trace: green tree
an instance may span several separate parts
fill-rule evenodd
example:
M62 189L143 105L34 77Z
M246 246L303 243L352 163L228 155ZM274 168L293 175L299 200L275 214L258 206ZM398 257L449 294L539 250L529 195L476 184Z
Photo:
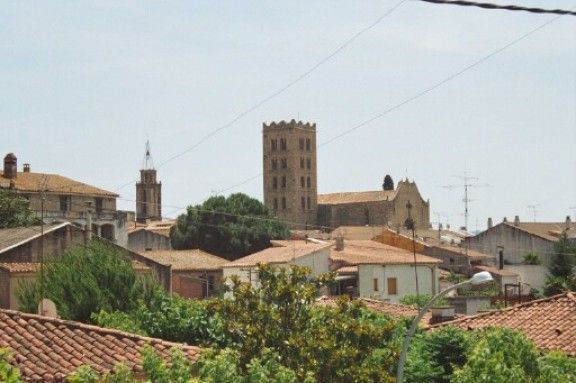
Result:
M561 352L556 351L552 351L540 357L538 361L540 372L538 383L546 383L550 382L561 383L567 383L576 382L576 359L572 358Z
M386 175L383 182L383 190L389 191L394 190L394 183L392 178L390 175Z
M63 318L85 322L90 320L92 314L102 311L130 311L136 308L139 300L144 297L153 282L143 278L138 278L129 259L116 248L100 240L95 240L86 246L76 246L67 251L60 257L49 260L38 274L38 279L34 282L20 284L17 294L21 303L20 310L28 312L35 312L41 297L48 298L55 302L59 315Z
M467 362L460 368L456 368L450 381L460 383L484 383L530 382L539 378L538 353L533 343L520 332L505 328L491 328L476 332L471 340L471 347L467 354Z
M227 285L232 298L215 300L211 308L222 317L226 337L231 348L237 352L236 369L241 376L249 374L247 368L253 360L263 358L263 350L270 350L278 355L278 363L296 373L297 381L314 378L319 382L389 382L394 364L398 345L393 341L394 322L389 318L366 310L361 303L342 299L336 308L312 306L318 289L331 281L331 275L310 281L308 269L297 266L278 268L260 264L258 275L260 286L256 288L233 277Z
M289 229L277 219L271 216L270 212L261 202L242 193L231 194L228 198L221 196L211 197L202 204L188 207L187 213L178 217L176 224L172 228L170 234L172 245L175 249L184 249L199 248L205 251L233 260L267 248L271 239L284 239L289 237Z
M576 290L576 244L568 240L565 232L554 246L554 252L549 267L550 274L546 279L546 283L544 289L544 294L548 296L557 294L566 291Z
M29 201L19 195L14 191L0 188L0 229L40 224L40 220L34 216L34 214L29 207Z

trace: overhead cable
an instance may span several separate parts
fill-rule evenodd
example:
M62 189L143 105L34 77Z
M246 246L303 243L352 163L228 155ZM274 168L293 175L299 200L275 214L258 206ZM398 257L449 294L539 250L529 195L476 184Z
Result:
M417 0L419 1L438 4L444 4L462 6L477 7L485 9L496 10L519 11L523 11L533 13L544 14L548 14L567 15L576 16L576 12L572 10L554 9L546 9L534 7L528 7L513 5L502 5L491 3L476 2L472 1L450 0Z

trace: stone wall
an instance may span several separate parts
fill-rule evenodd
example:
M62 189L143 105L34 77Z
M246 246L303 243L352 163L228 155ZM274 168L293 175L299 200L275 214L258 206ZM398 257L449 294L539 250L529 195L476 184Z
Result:
M168 250L172 249L171 244L170 238L152 231L141 229L128 234L128 249L137 252L142 252L148 250Z

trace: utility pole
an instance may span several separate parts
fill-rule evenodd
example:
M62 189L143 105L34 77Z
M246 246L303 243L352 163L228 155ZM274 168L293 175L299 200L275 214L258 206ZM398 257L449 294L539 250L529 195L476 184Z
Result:
M405 227L410 230L411 230L412 234L412 243L414 262L415 281L416 285L416 293L418 305L419 307L419 287L417 267L416 249L415 244L415 223L412 217L411 213L412 205L409 200L406 205L408 212L408 217L405 222Z
M469 176L466 170L463 175L456 175L452 176L460 179L464 182L460 184L449 185L445 185L444 188L451 190L457 188L464 188L464 196L462 200L464 203L464 217L465 221L464 230L468 232L469 208L469 203L475 200L469 199L469 189L472 188L487 187L491 185L485 184L473 183L473 181L478 181L478 177Z

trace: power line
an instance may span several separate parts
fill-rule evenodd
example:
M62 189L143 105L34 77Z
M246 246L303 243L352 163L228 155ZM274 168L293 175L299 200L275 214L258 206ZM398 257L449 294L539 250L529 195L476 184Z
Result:
M502 5L491 3L487 3L468 1L446 0L419 0L419 1L437 4L444 4L462 6L477 7L485 9L496 10L519 11L523 11L533 13L544 14L548 14L567 15L576 16L576 12L571 10L555 9L547 9L532 7L528 7L512 5Z
M333 142L379 119L384 117L394 111L424 96L449 82L488 60L514 45L518 43L562 17L564 15L558 15L534 28L499 48L493 51L465 67L459 71L452 74L437 82L431 86L400 102L371 117L318 145L318 149ZM264 174L260 173L251 177L233 186L221 190L221 192L227 191L244 184Z
M408 0L401 0L370 24L357 32L329 54L320 60L308 69L299 75L282 87L262 99L254 105L236 115L235 117L223 125L212 131L203 137L192 146L160 163L157 168L159 168L172 161L188 153L196 148L221 131L230 127L243 117L254 111L291 88L314 72L320 67L337 55L362 35L373 28ZM135 182L134 180L122 185L114 191L118 191Z

